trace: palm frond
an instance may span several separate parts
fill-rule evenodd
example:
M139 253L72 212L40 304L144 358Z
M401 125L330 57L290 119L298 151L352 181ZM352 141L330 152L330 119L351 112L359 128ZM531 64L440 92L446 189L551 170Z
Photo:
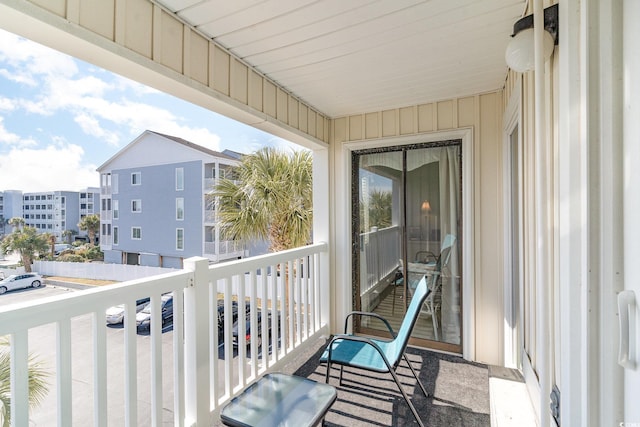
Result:
M11 367L10 344L9 338L5 336L0 338L0 415L3 427L10 425L11 413ZM50 375L43 362L39 361L34 355L30 354L28 360L28 373L29 403L31 407L38 406L47 395L49 385L47 381Z

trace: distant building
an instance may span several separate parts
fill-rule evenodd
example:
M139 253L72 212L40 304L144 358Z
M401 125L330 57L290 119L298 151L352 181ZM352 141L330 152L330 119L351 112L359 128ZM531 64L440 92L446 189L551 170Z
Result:
M25 221L25 225L35 228L38 233L49 233L55 236L57 243L67 240L63 232L70 230L76 238L87 239L87 232L79 230L77 225L84 216L96 213L99 206L99 188L86 188L79 192L69 191L24 192L15 190L0 192L0 218L2 218L2 225L0 225L0 234L8 234L12 232L11 227L6 224L12 217L22 217Z
M22 191L16 190L7 190L5 191L0 191L0 238L12 232L11 226L7 225L9 220L14 217L23 217Z
M180 138L149 131L145 131L138 137L98 168L101 181L100 209L101 217L100 245L105 257L105 262L181 268L184 259L194 256L203 256L214 262L240 258L247 255L243 246L237 242L222 240L217 222L215 202L208 196L213 190L217 179L233 176L233 170L240 162L235 158L200 146Z
M76 238L86 239L87 235L86 231L79 230L78 224L84 216L96 213L99 205L99 188L89 188L79 192L67 191L57 191L24 193L23 200L23 215L26 225L33 227L40 233L48 232L54 235L59 242L65 240L64 232L68 230L73 231Z

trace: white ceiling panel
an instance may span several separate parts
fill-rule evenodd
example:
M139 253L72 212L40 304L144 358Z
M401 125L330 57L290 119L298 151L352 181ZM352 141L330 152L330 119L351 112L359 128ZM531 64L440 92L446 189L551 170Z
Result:
M162 5L256 69L323 113L332 117L398 107L475 94L499 89L503 84L507 69L503 56L514 22L522 16L527 0L238 0L156 0Z

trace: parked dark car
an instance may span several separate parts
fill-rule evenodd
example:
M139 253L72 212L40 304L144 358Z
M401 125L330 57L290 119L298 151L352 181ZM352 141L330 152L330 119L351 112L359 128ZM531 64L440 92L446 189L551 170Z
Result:
M173 320L173 294L165 294L161 296L161 317L163 326ZM151 304L149 303L144 308L144 309L136 314L137 332L149 331L151 322Z
M256 315L257 317L257 330L255 334L252 334L251 329L251 313L247 311L245 319L245 338L247 347L250 347L251 342L257 340L259 346L262 346L262 311L257 311ZM235 321L233 328L233 346L236 347L239 345L239 322ZM272 318L271 311L268 311L267 315L268 323L267 322L268 337L271 338L272 328ZM276 323L279 331L280 329L280 324L276 320Z
M218 343L220 344L224 342L224 319L225 315L224 310L224 299L218 299L217 302L218 333ZM232 324L234 325L238 318L238 304L236 301L232 301ZM245 306L245 313L249 313L250 309L250 303L246 301Z

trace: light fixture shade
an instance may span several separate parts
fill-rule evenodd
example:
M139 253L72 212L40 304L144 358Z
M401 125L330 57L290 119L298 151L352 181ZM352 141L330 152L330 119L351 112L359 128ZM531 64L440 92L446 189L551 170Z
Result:
M517 33L512 39L506 49L505 58L509 67L515 71L520 72L524 72L533 70L535 65L534 50L534 28L528 28ZM547 31L543 31L544 57L545 61L549 58L554 48L554 40L551 34Z

